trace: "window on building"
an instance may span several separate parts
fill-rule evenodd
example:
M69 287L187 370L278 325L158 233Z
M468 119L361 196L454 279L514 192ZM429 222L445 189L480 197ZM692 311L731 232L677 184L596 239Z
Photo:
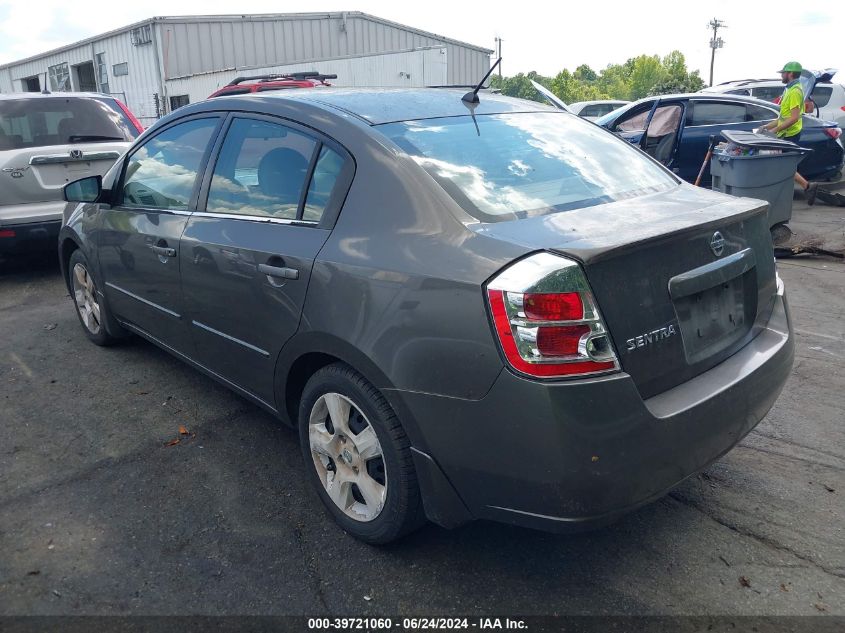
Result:
M22 88L24 92L40 92L41 90L40 78L36 76L21 79Z
M71 91L70 76L68 64L65 62L63 63L48 67L49 84L52 91Z
M133 45L137 46L151 43L152 37L151 25L147 24L131 30L131 40Z
M112 69L112 73L114 77L120 76L124 76L128 75L128 62L124 62L113 65Z
M170 97L170 106L171 112L190 103L189 95L178 95Z
M104 53L98 53L95 55L95 59L97 70L97 75L100 91L107 94L110 92L109 85L107 66Z

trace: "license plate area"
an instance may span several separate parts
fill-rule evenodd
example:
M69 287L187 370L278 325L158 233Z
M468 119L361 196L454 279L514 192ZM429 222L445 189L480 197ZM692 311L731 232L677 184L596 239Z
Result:
M694 364L731 346L745 336L753 324L757 310L756 270L752 268L739 275L684 297L677 298L674 302L688 364Z

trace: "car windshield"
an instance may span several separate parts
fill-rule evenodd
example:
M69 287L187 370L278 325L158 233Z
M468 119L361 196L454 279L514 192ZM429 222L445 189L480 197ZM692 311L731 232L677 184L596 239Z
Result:
M475 116L465 116L386 124L378 128L432 175L469 214L482 221L496 221L540 215L591 206L677 186L676 180L625 141L575 116L550 112Z
M619 107L595 120L595 124L604 127L611 123L623 113L636 106L641 102L636 102L634 103L626 104Z
M110 107L102 100L90 98L50 98L0 99L0 150L4 150L99 141L131 141L137 135L125 116Z

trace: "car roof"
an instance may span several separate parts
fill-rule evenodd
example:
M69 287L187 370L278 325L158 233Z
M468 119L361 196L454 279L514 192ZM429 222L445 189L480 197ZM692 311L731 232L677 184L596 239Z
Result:
M447 117L464 116L473 113L480 115L520 112L561 112L557 109L537 102L508 97L484 90L479 92L479 103L472 108L460 99L470 88L453 89L437 88L360 89L327 87L320 90L296 90L260 93L231 97L237 99L245 98L273 100L278 99L304 101L345 112L371 125L377 125L392 122Z
M772 102L759 99L751 96L722 93L685 93L662 95L657 95L643 98L630 105L635 105L651 101L657 98L664 100L689 100L693 101L702 100L710 100L717 99L725 101L733 101L764 106L770 108L774 107Z
M0 94L0 100L10 100L26 98L66 98L70 97L75 98L115 98L112 96L104 93L88 92L52 92L47 94L39 92L21 92L17 93L12 93Z

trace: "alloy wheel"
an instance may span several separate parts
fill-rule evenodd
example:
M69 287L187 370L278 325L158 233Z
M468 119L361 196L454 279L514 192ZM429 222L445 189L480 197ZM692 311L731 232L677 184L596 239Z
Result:
M363 522L372 521L378 517L384 506L387 489L387 476L382 448L374 429L360 409L349 398L334 392L322 395L314 404L309 419L309 444L314 465L321 483L329 497L337 507L352 519Z
M86 268L82 263L76 263L72 272L72 280L75 303L81 319L87 330L94 335L100 334L101 326L101 313L99 303L97 302L94 282Z

